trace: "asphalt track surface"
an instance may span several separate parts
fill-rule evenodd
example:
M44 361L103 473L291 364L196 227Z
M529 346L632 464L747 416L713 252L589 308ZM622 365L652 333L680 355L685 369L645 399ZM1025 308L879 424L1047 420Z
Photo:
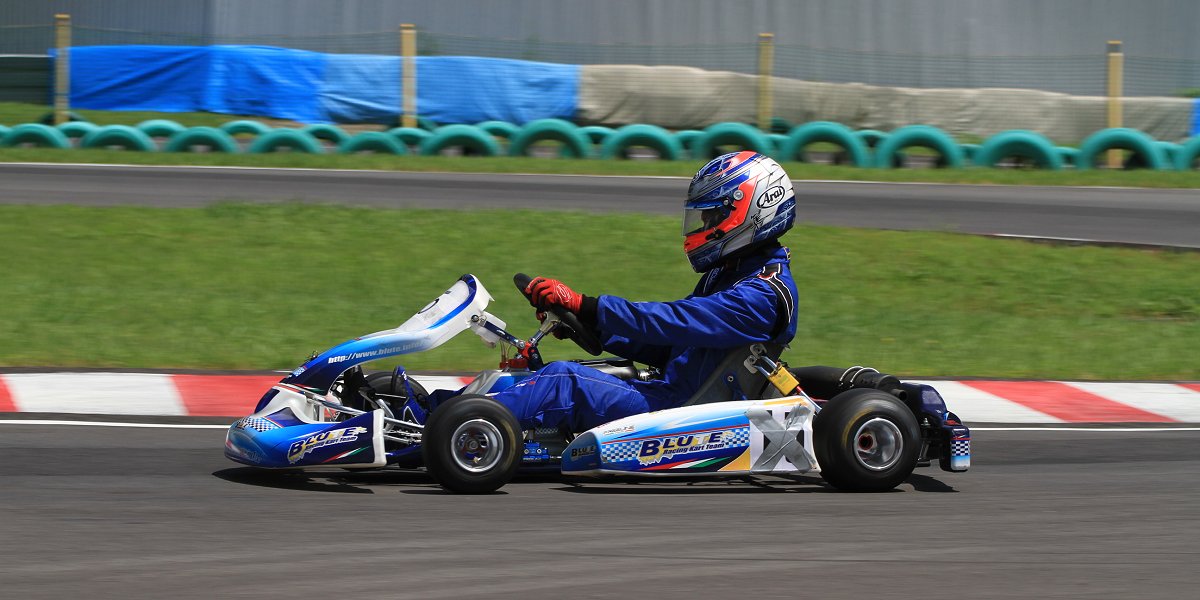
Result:
M975 431L973 471L959 475L924 467L894 493L859 495L835 493L814 477L793 481L608 484L573 485L554 477L524 477L491 496L446 495L421 473L383 472L320 476L258 472L223 459L221 429L157 429L0 423L0 598L244 598L355 596L398 598L670 598L785 597L1192 598L1200 582L1200 510L1199 431ZM533 208L678 214L684 179L585 177L0 164L0 204L199 206L221 200L330 202L384 207ZM797 182L803 219L820 224L893 229L924 229L1200 247L1200 191Z
M687 180L679 178L424 173L187 167L143 167L100 165L8 164L0 164L0 203L31 204L198 206L224 200L325 202L380 207L414 207L460 209L521 208L679 214ZM952 231L1200 248L1200 190L1179 190L903 184L797 181L800 218L815 224L884 229Z
M222 458L222 429L143 429L1 423L0 433L0 596L8 598L288 598L358 597L401 598L747 598L751 597L1028 598L1193 598L1199 580L1200 462L1195 453L1200 431L975 431L973 471L960 475L923 467L894 493L859 495L833 492L817 479L721 483L569 484L552 477L519 479L491 496L446 495L421 473L382 472L310 477L254 471Z

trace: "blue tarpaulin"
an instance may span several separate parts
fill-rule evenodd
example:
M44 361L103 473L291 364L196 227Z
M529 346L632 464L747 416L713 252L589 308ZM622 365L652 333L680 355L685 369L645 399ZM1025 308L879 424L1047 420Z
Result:
M124 51L122 47L80 47L71 49L70 102L73 107L103 110L153 110L175 112L204 110L206 102L210 56L210 49L198 47L160 46L137 46L134 52ZM52 59L58 54L51 50Z
M1200 98L1198 98L1194 101L1193 108L1193 112L1191 132L1191 136L1200 136Z
M265 47L229 46L214 46L209 49L211 58L207 81L206 111L242 115L267 116L309 123L326 122L326 117L321 111L314 91L322 85L329 55L305 51Z
M419 112L435 121L472 123L492 119L521 124L541 118L574 119L578 99L580 66L502 59L467 57L423 57L418 59L417 68Z
M98 46L71 48L71 105L78 108L110 110L148 110L170 112L201 111L280 118L309 123L354 122L385 122L395 120L400 110L401 58L392 56L327 54L279 48L250 46ZM418 114L440 123L471 123L492 119L521 123L542 118L573 118L578 104L579 66L477 57L416 57Z

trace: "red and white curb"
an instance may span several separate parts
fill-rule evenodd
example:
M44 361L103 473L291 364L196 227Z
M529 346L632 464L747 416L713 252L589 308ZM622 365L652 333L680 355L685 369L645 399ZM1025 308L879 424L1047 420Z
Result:
M280 379L281 375L225 375L118 373L21 373L0 375L0 412L69 413L123 415L197 416L240 416L250 413L261 395ZM964 380L960 381L924 381L940 392L952 410L968 423L1200 423L1200 383L1138 383ZM428 389L455 389L470 381L470 377L420 376L415 377Z
M251 375L156 374L137 373L21 373L0 375L0 413L13 412L188 416L242 416L251 413L261 396L282 378L283 374ZM416 378L428 389L457 389L470 382L471 377L421 376Z

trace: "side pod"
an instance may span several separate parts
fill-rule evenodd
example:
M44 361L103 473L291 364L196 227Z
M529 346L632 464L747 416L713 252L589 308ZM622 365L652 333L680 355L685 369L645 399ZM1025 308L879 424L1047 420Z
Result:
M675 408L621 419L590 430L577 437L563 453L561 470L565 474L589 476L620 475L656 476L682 476L702 474L799 473L820 471L813 450L812 419L815 411L807 399L797 396L770 400L725 402Z

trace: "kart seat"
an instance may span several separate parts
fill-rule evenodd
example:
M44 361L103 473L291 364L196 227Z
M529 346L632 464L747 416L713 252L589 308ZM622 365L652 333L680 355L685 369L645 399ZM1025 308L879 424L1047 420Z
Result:
M704 382L696 393L681 406L727 401L764 398L773 388L761 373L748 371L744 364L746 359L752 356L750 345L730 351L713 372ZM777 362L783 349L783 345L771 344L764 344L767 350L766 355Z

